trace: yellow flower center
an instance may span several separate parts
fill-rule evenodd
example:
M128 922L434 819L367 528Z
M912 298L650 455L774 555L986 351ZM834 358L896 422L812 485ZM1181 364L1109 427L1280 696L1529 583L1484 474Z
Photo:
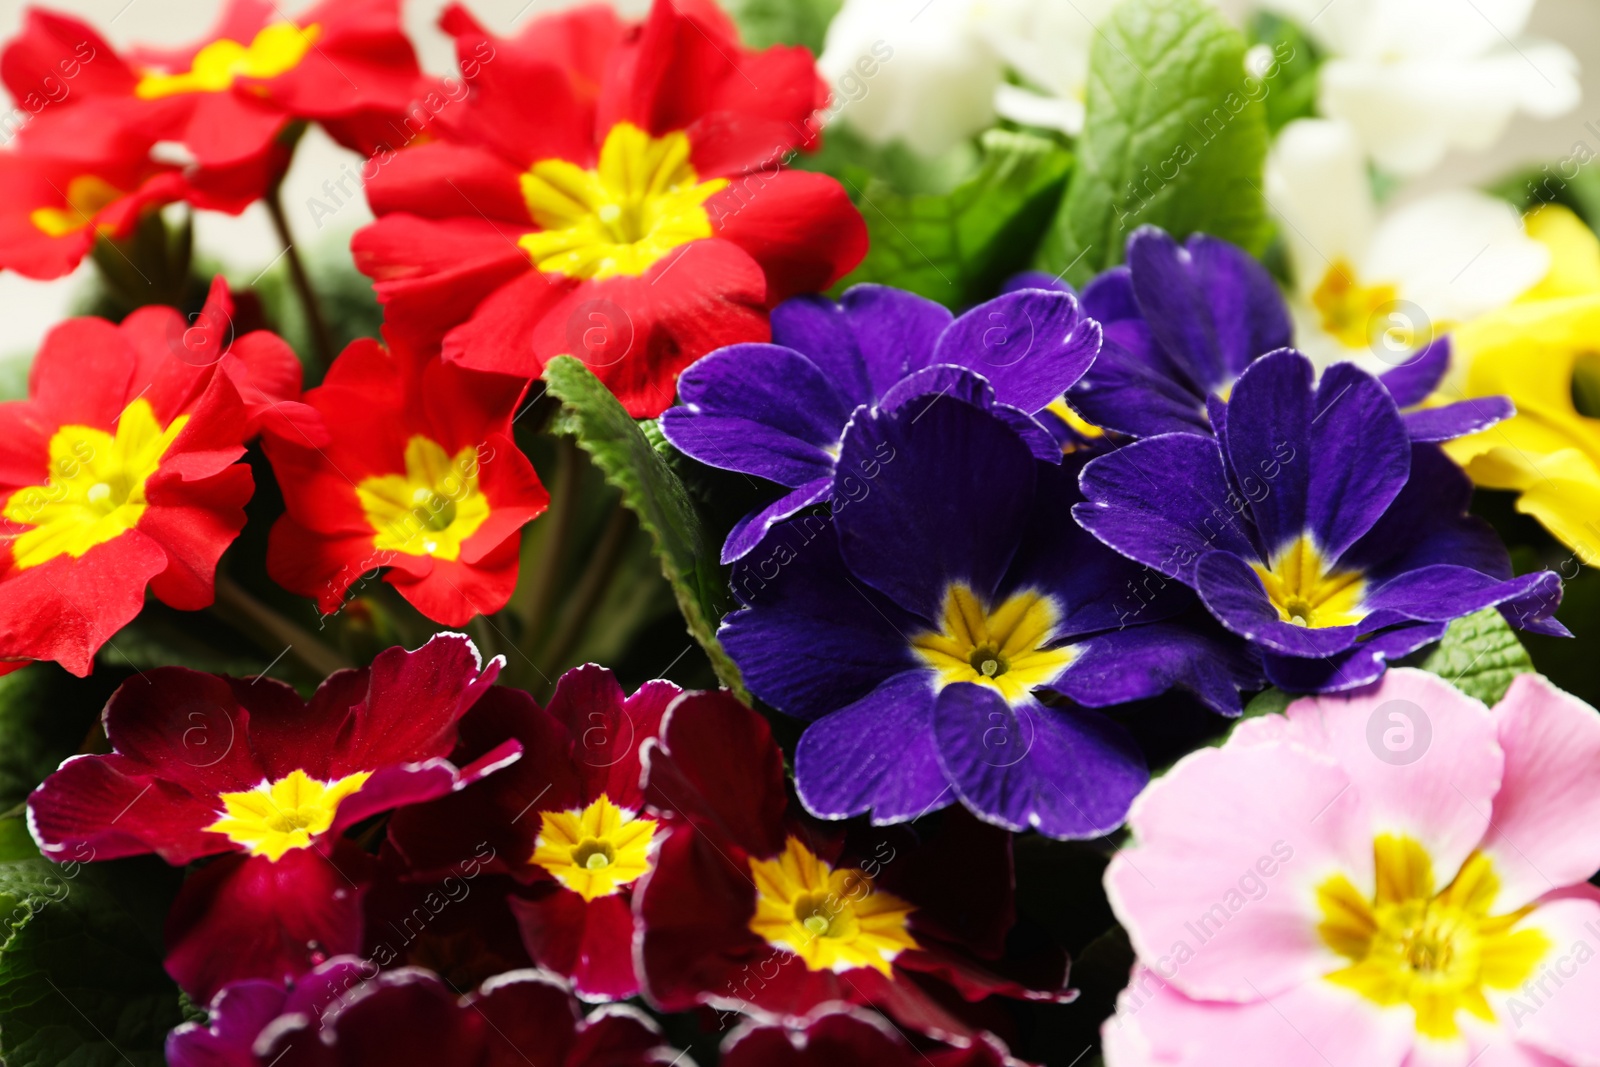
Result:
M1348 348L1366 348L1374 341L1372 334L1379 321L1376 316L1380 309L1396 300L1398 292L1396 285L1384 283L1365 286L1358 283L1354 267L1342 258L1334 261L1311 296L1311 304L1320 313L1322 328ZM1410 347L1414 338L1396 337L1392 340L1398 346Z
M157 421L149 402L139 397L118 418L114 435L92 427L70 425L59 427L48 444L49 464L46 485L19 488L7 499L3 513L8 521L33 528L14 536L11 544L15 567L30 568L65 554L76 558L136 527L147 506L145 484L158 469L160 460L189 420L184 414L164 428Z
M316 836L327 831L332 826L340 801L358 791L370 776L370 772L359 772L329 782L318 781L299 769L274 782L264 782L250 790L220 794L225 812L205 830L226 835L230 840L247 848L252 855L264 856L274 863L292 849L308 847Z
M60 237L80 231L91 224L95 215L124 196L124 192L96 175L81 175L70 179L66 192L66 206L62 208L44 207L30 211L29 219L36 228L52 237Z
M530 862L543 868L567 888L579 894L586 901L617 893L642 875L649 869L649 851L658 822L616 805L604 794L585 808L568 811L540 812L541 827Z
M586 170L559 158L540 161L521 177L521 186L531 217L542 230L524 235L518 243L541 272L583 279L604 279L621 275L639 276L677 247L713 235L704 201L728 185L726 178L702 182L690 161L690 139L680 130L657 139L625 121L612 127L601 149L597 169Z
M410 438L405 449L405 473L367 477L356 488L357 498L373 531L375 548L450 561L459 558L462 545L490 515L489 502L479 486L477 450L469 445L452 457L436 442L419 435Z
M904 950L919 948L906 923L914 906L891 894L875 889L869 876L856 868L833 869L793 836L788 837L784 852L772 860L750 859L751 874L757 890L756 912L748 927L768 943L796 954L810 970L846 971L868 966L889 977L893 960Z
M1408 1004L1414 1009L1417 1032L1434 1039L1453 1039L1460 1035L1456 1014L1462 1010L1490 1023L1496 1020L1483 989L1511 990L1522 986L1554 944L1537 929L1516 929L1518 923L1534 909L1530 906L1505 915L1491 915L1500 884L1489 857L1474 852L1448 887L1435 894L1433 866L1427 851L1414 839L1384 835L1374 841L1376 891L1370 900L1340 874L1329 879L1316 889L1323 920L1317 929L1326 944L1352 963L1325 976L1328 981L1353 990L1384 1007Z
M292 22L280 21L262 27L248 46L227 38L210 42L196 53L189 71L172 73L146 72L136 86L135 93L140 99L155 99L187 92L220 92L230 89L237 78L270 79L294 69L314 45L320 33L320 25L312 24L302 28Z
M1282 621L1310 628L1332 627L1357 624L1368 614L1361 604L1367 583L1359 572L1332 570L1308 537L1302 536L1274 555L1270 568L1256 563L1252 565Z
M968 586L954 582L947 590L943 610L943 632L924 632L911 638L912 650L937 673L940 687L961 681L994 688L1011 704L1026 698L1034 688L1051 682L1073 660L1075 653L1069 648L1045 649L1053 636L1061 614L1053 599L1032 590L1017 593L990 612Z

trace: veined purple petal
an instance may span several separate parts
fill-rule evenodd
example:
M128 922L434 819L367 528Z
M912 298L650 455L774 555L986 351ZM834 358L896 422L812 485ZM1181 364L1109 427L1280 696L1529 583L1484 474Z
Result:
M1297 626L1283 621L1268 597L1259 577L1245 561L1229 552L1213 552L1202 558L1196 568L1196 588L1207 609L1229 630L1272 651L1291 656L1318 657L1333 655L1352 645L1361 634L1358 626L1314 627Z
M840 393L852 406L873 402L877 395L845 309L823 295L812 294L794 297L781 303L771 311L770 320L773 343L803 353L834 382Z
M1324 373L1317 392L1316 412L1310 437L1310 481L1305 525L1322 551L1337 558L1374 525L1401 492L1410 474L1411 442L1391 396L1375 378L1351 364L1337 364Z
M841 819L872 811L873 822L881 824L911 820L957 800L937 762L932 727L932 711L936 697L933 673L924 667L895 674L859 700L810 724L797 745L794 768L796 788L805 807L820 818Z
M1101 349L1100 325L1081 315L1076 298L1069 294L1039 290L1024 290L1002 296L971 309L955 320L939 339L929 362L971 367L992 383L999 401L1030 413L1043 409L1081 378Z
M880 403L881 410L891 413L910 406L913 417L936 399L943 396L952 397L990 412L1013 429L1027 444L1035 457L1054 464L1062 462L1062 448L1050 431L1031 415L1017 408L997 402L992 384L977 371L948 364L937 364L909 374L887 392Z
M680 451L708 465L750 474L793 487L832 473L833 460L828 449L835 447L852 410L836 388L810 359L791 349L766 344L742 344L719 349L693 364L679 377L680 404L662 414L662 434Z
M1128 322L1109 328L1098 359L1069 393L1073 405L1090 423L1135 437L1149 437L1172 432L1209 433L1204 397L1172 370L1169 357L1148 338L1129 338L1130 333L1144 334L1143 324ZM1137 342L1129 346L1119 342L1115 337Z
M1488 428L1515 415L1515 408L1509 398L1502 396L1491 396L1471 399L1435 408L1427 408L1404 413L1402 417L1408 433L1414 442L1442 442L1469 435Z
M1241 693L1265 688L1260 658L1244 642L1225 633L1201 611L1184 619L1141 625L1105 632L1074 643L1075 658L1064 673L1047 688L1087 707L1102 707L1155 697L1175 688L1189 692L1217 714L1238 715L1243 711Z
M1381 519L1339 561L1341 568L1363 570L1375 585L1414 569L1441 562L1468 567L1496 578L1509 578L1512 573L1509 555L1493 528L1485 520L1468 514L1473 485L1462 469L1433 444L1413 444L1410 476L1404 488Z
M859 700L893 674L923 666L910 649L908 637L927 628L929 623L911 616L849 573L840 557L832 518L817 515L780 524L756 552L746 556L735 567L732 578L734 592L745 607L725 617L718 637L738 665L751 691L781 712L801 718L813 719Z
M1451 343L1449 335L1443 335L1409 356L1406 362L1380 376L1380 380L1401 409L1409 408L1424 401L1438 386L1449 368L1451 357Z
M1033 501L1036 465L1027 446L1004 422L974 406L951 397L936 397L925 405L909 404L896 412L862 412L845 435L833 491L841 557L850 571L909 611L930 620L939 618L947 585L963 581L982 600L991 600L1021 539Z
M1225 370L1234 378L1256 358L1292 344L1293 329L1287 306L1273 278L1256 259L1237 246L1205 234L1191 235L1185 246L1191 258L1191 270L1213 323Z
M911 293L879 285L858 285L844 293L840 305L850 322L875 395L880 396L908 372L927 365L939 338L952 322L951 312L942 305Z
M991 688L958 682L943 688L934 707L933 726L940 764L965 805L983 820L1017 831L1032 828L1055 838L1089 838L1109 832L1124 822L1128 807L1149 778L1143 756L1127 730L1096 712L1075 708L1049 708L1030 698L1013 707Z
M1561 580L1553 571L1543 571L1502 580L1469 568L1447 564L1436 564L1403 573L1369 592L1365 601L1374 612L1392 612L1407 619L1422 621L1446 621L1470 614L1483 608L1516 602L1522 610L1522 628L1542 622L1553 614L1561 599Z
M829 476L817 478L791 491L770 504L743 517L730 531L721 550L720 563L731 564L749 554L761 541L773 526L805 509L826 499L831 491L832 481L831 471Z
M1442 637L1447 627L1445 623L1412 623L1373 634L1343 652L1320 658L1301 658L1265 653L1263 659L1266 675L1272 684L1289 692L1308 693L1342 692L1370 684L1382 676L1389 662L1399 659Z
M1240 504L1226 479L1220 445L1215 439L1189 434L1167 434L1128 444L1085 465L1079 482L1087 502L1072 510L1077 523L1115 551L1192 586L1194 565L1206 553L1218 549L1249 557L1256 556L1247 522L1239 516Z
M1154 339L1182 366L1188 378L1202 396L1221 386L1230 377L1207 301L1198 283L1193 257L1168 234L1153 226L1142 226L1127 241L1127 260L1132 276L1133 291Z
M1124 320L1142 320L1142 314L1134 294L1131 272L1127 266L1118 266L1105 271L1088 283L1083 292L1082 301L1085 312L1104 326Z

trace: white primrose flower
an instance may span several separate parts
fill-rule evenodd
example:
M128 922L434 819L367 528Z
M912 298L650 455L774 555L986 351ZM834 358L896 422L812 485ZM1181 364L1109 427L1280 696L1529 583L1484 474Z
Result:
M1509 302L1543 278L1549 267L1549 252L1525 233L1511 205L1472 189L1453 189L1427 195L1379 216L1358 137L1347 124L1323 119L1302 119L1286 125L1270 154L1266 178L1268 200L1281 225L1294 282L1290 298L1298 345L1321 366L1348 359L1378 374L1404 362L1413 350L1461 323Z
M1350 123L1367 154L1384 170L1403 176L1421 174L1437 166L1451 149L1480 151L1495 143L1517 111L1545 119L1574 109L1580 98L1576 57L1562 45L1522 38L1535 0L1288 0L1261 0L1262 6L1298 20L1329 55L1320 72L1319 107L1324 115Z
M899 140L921 155L938 156L993 124L997 117L1074 134L1082 130L1089 51L1098 24L1115 4L1112 0L847 0L828 29L819 67L834 89L837 110L854 130L875 144ZM1007 71L1014 71L1027 87L1007 83Z

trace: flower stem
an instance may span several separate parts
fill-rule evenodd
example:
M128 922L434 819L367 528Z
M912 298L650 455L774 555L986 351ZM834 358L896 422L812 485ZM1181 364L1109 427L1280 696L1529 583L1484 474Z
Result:
M219 571L215 580L216 598L212 610L226 621L261 643L263 648L276 647L279 642L289 645L287 651L319 677L355 666L348 658L252 595L231 578Z
M273 186L264 199L275 229L283 246L292 282L296 291L306 319L314 356L320 369L325 372L333 358L333 340L320 304L302 260L296 248L283 207L280 186Z
M564 609L551 642L533 662L542 660L550 665L552 671L559 671L579 643L595 610L615 575L616 565L627 543L632 526L632 515L619 499L599 542Z
M580 472L579 448L571 437L561 436L557 442L557 462L553 481L551 505L541 520L548 527L524 597L519 605L523 628L525 651L541 639L547 629L557 590L557 575L576 521L577 488Z

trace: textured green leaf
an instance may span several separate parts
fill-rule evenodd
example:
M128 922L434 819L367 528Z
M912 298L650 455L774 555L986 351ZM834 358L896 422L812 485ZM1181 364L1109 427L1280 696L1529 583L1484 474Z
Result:
M726 0L725 5L738 23L744 43L753 48L764 48L777 44L803 45L816 54L820 54L828 25L842 6L843 0Z
M154 858L57 865L37 855L19 819L0 820L0 928L7 937L0 949L0 1056L8 1067L110 1067L114 1064L157 1067L164 1062L161 1050L166 1032L182 1020L177 989L162 969L162 923L181 875Z
M0 677L0 811L5 811L22 801L38 782L78 749L122 673L101 671L87 679L77 679L52 664L40 663Z
M623 501L653 538L656 557L675 594L691 635L701 644L722 682L748 702L737 668L714 635L722 615L732 606L724 570L718 562L719 543L701 518L690 495L660 450L669 447L661 439L654 443L603 384L578 360L564 355L551 361L543 373L549 392L564 405L553 425L554 431L572 435L605 475L607 482L621 491Z
M1497 609L1489 608L1452 622L1440 644L1421 662L1421 667L1444 678L1463 692L1491 705L1500 700L1516 675L1535 670L1531 659L1511 628Z
M1040 233L1047 226L1072 170L1072 155L1048 138L996 129L983 136L984 159L977 172L946 194L903 195L881 179L863 183L846 175L843 180L867 223L872 245L864 261L845 281L845 285L873 282L905 288L957 309L991 297L1006 277L1026 267Z
M1053 227L1040 250L1036 265L1080 285L1100 270L1121 263L1127 238L1138 225L1157 224L1180 238L1200 230L1261 253L1270 234L1261 184L1269 136L1259 80L1246 78L1244 38L1206 0L1122 0L1105 23L1092 47L1084 133L1078 143L1078 164Z

